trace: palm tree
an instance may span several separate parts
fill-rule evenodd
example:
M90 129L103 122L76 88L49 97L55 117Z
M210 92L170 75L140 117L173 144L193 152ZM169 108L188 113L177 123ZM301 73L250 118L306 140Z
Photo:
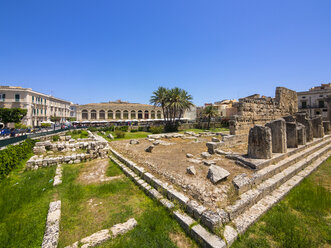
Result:
M210 129L210 122L211 118L216 117L218 116L218 112L216 108L212 105L205 107L202 113L203 116L208 118L208 125L207 129Z
M165 124L166 128L165 129L170 131L174 131L177 129L177 125L176 118L180 119L183 115L184 111L190 109L193 105L192 100L192 96L190 95L184 90L177 87L169 89L163 87L159 87L156 91L154 91L152 96L150 100L150 103L162 108L164 117Z

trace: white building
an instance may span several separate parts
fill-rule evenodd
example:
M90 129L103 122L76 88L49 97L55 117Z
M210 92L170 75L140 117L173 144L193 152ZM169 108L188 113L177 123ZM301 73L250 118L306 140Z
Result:
M326 121L328 118L328 111L330 111L327 103L326 98L331 95L331 83L327 84L321 84L321 86L314 87L304 92L297 92L298 100L298 107L299 111L306 111L309 115L310 117L314 117L318 115L321 115Z
M34 91L30 88L15 87L9 86L0 86L0 108L20 108L28 110L27 114L22 121L23 124L34 127L35 126L40 126L40 123L46 121L50 121L52 117L58 117L59 122L63 122L70 117L70 106L72 103L55 97Z

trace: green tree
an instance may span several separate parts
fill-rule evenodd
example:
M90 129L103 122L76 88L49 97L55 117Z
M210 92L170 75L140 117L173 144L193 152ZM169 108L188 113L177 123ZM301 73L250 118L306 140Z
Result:
M15 108L1 108L0 111L0 120L7 126L8 123L18 123L25 117L27 113L27 109Z
M193 106L192 100L192 96L188 94L188 92L184 90L177 87L169 89L163 87L159 87L156 91L154 91L152 97L151 95L150 103L162 108L164 118L165 126L165 131L176 131L178 127L178 122L182 117L185 111L189 109Z
M61 119L61 117L51 116L50 119L52 122L59 122Z
M219 115L217 110L214 106L210 105L210 106L205 107L202 112L203 117L206 117L208 120L208 124L207 129L210 129L210 124L211 118L216 117Z

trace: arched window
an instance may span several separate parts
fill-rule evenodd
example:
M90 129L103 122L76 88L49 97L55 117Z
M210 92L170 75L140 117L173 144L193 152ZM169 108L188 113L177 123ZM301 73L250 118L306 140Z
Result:
M129 119L129 115L128 117L129 112L126 110L124 110L123 113L123 119Z
M99 119L100 119L104 120L105 118L105 111L104 110L100 110L99 113Z
M92 110L91 113L91 119L97 119L97 114L96 110Z
M148 110L145 110L144 115L144 119L149 119L149 114Z
M151 112L151 119L155 119L155 111L153 109Z
M143 114L141 110L139 110L138 113L138 119L142 119L143 118Z
M136 111L132 110L131 113L131 119L136 119L137 118L136 115Z
M88 111L86 110L82 110L82 118L83 120L87 120L88 118Z
M161 119L162 118L161 115L161 111L159 109L157 112L157 119Z
M113 111L112 110L108 110L108 119L114 119L113 115Z
M121 111L119 110L118 109L115 113L115 118L117 119L121 119Z

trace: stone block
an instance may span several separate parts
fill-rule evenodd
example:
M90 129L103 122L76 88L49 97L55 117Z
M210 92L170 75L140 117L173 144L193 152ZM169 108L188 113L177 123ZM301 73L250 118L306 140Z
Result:
M213 231L216 228L222 223L221 220L221 218L217 213L210 210L208 210L204 212L201 217L201 223L207 227L208 229Z
M152 145L148 147L144 150L147 152L150 152L151 153L154 147L154 145Z
M208 151L210 154L214 154L215 153L215 149L219 148L221 144L220 142L207 142L206 145L208 149Z
M316 117L312 119L313 133L313 137L316 138L322 138L324 135L324 133L323 120L321 116L317 116L319 117Z
M307 138L306 137L306 128L303 124L299 123L297 123L297 131L298 145L305 145L306 143Z
M324 131L325 135L329 134L331 130L330 121L323 121L323 123Z
M309 142L313 140L313 132L312 121L307 118L307 114L305 112L303 113L299 112L301 113L296 113L296 117L297 123L300 123L304 125L306 129L306 141Z
M237 193L237 194L241 194L246 191L250 189L251 187L252 180L248 177L246 173L242 173L244 174L240 174L234 177L232 181L233 184Z
M297 148L298 146L297 129L297 124L294 122L286 122L286 128L287 144L287 148Z
M186 168L186 173L191 175L195 175L196 174L196 170L195 170L194 166L190 166Z
M252 128L251 128L249 132L248 145L248 157L252 158L261 159L267 159L271 158L272 154L272 140L271 129L268 127L256 125Z
M212 183L216 184L222 180L227 178L230 174L228 171L219 166L213 165L212 164L209 168L207 177Z
M284 119L279 119L270 122L265 125L271 129L272 141L272 152L275 153L286 153L287 151L286 131L286 123Z

